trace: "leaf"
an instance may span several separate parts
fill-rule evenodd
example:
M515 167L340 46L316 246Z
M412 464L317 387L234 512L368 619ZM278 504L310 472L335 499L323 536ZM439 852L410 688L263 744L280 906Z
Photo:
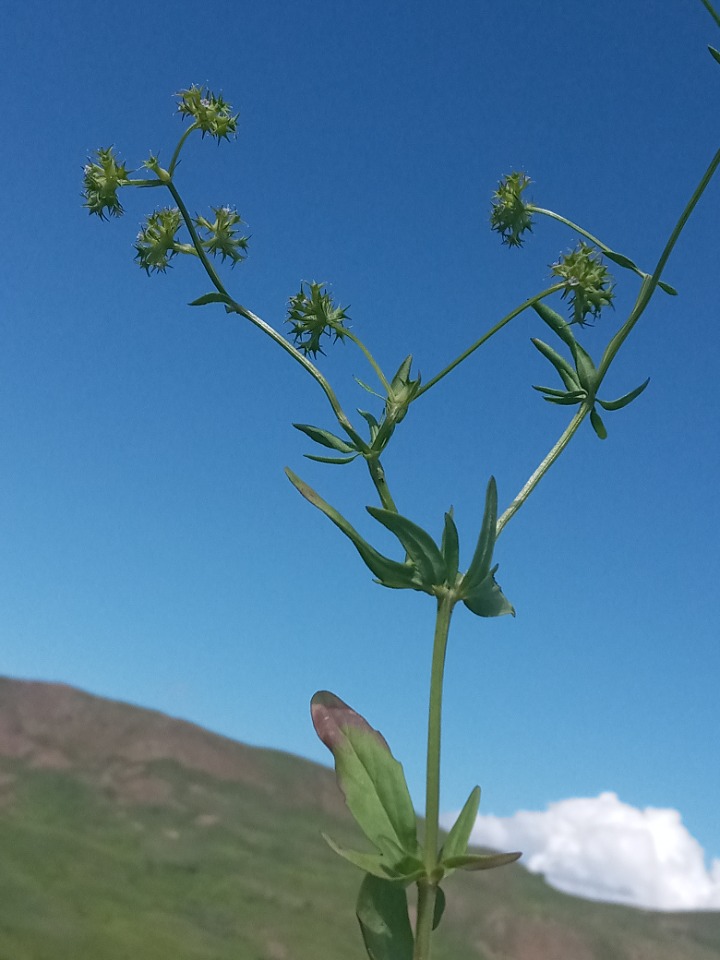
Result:
M434 931L439 925L445 910L446 903L446 899L443 889L437 886L432 928Z
M358 454L348 457L338 457L340 458L325 457L308 454L304 454L304 457L315 462L334 464L347 464L352 462L360 455Z
M473 591L488 577L495 542L497 517L497 488L495 479L491 476L487 486L484 512L482 524L477 546L470 565L463 578L463 586L469 592Z
M371 960L413 960L414 940L408 912L406 891L402 886L367 874L361 885L358 897L356 911L367 953Z
M418 852L416 817L401 765L393 756L385 740L379 732L371 727L365 719L335 695L327 691L318 691L311 700L312 721L318 736L334 755L337 780L349 810L368 839L382 852L389 850L383 840L396 844L403 856L415 856Z
M576 372L566 360L551 347L540 340L536 338L531 338L531 341L538 351L550 361L556 369L567 389L571 391L578 390L580 386Z
M365 390L369 393L378 398L382 400L386 398L376 392L376 391L363 381L357 377L353 377L358 384Z
M585 391L574 391L576 392L566 393L561 396L556 397L550 396L544 396L543 399L549 402L561 405L574 405L579 403L586 398L587 394Z
M678 296L678 290L663 280L658 281L658 285L663 291L672 296Z
M471 833L476 820L480 801L480 787L476 786L472 791L447 837L440 854L441 863L446 864L448 859L466 854Z
M395 589L408 589L425 590L424 586L417 581L415 571L411 565L392 560L381 554L365 541L349 522L288 468L285 468L286 474L301 495L327 516L353 543L364 562L375 576L384 586Z
M601 417L593 407L590 413L590 418L591 424L595 432L600 439L603 440L607 439L607 431Z
M413 358L412 354L406 357L403 361L392 379L391 384L391 388L398 388L404 386L408 381Z
M720 64L720 51L719 51L710 45L708 45L708 49L713 58Z
M451 587L456 583L459 566L459 540L457 528L454 522L451 508L449 512L445 514L445 523L442 537L441 550L445 564L446 570L446 581Z
M331 849L342 858L366 872L383 879L388 879L388 872L384 858L381 853L371 853L348 850L340 846L330 837L323 832L321 835Z
M607 401L597 400L605 410L612 411L621 409L629 404L643 392L650 382L650 378L648 378L640 386L622 397L614 401Z
M463 601L468 609L475 614L482 617L495 617L510 614L515 616L515 609L503 594L501 589L494 579L494 574L497 569L497 565L490 572L487 578L478 585L469 595L465 596Z
M424 585L428 587L444 583L446 576L446 567L443 556L431 536L414 522L392 511L374 507L367 507L367 512L396 536L415 566Z
M607 248L603 244L602 251L606 258L622 267L630 270L642 276L643 272L639 268L630 258L622 254Z
M451 858L445 861L445 865L454 869L462 869L468 871L474 871L492 869L516 862L522 855L521 851L512 853L504 853L485 855L466 854L466 855Z
M212 303L223 303L227 305L232 305L232 300L228 295L217 292L213 292L208 294L204 295L189 303L190 306L200 306Z
M576 366L578 378L581 385L593 398L597 389L597 372L594 364L588 353L584 349L576 340L570 346Z
M540 302L533 304L533 308L547 325L570 347L575 341L570 325L566 320L544 303Z
M293 427L321 445L338 451L344 453L357 453L357 448L328 431L311 425L305 424L293 423Z

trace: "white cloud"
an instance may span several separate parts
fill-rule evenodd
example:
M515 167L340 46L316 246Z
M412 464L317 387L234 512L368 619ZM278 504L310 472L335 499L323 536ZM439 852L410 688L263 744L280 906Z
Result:
M595 798L572 798L553 803L543 812L521 811L510 817L478 816L471 839L471 843L505 851L523 850L522 863L533 872L542 873L550 884L565 892L589 898L616 902L658 910L687 910L720 909L720 860L715 860L708 871L702 847L683 825L680 814L674 809L636 808L620 801L615 793L607 792Z

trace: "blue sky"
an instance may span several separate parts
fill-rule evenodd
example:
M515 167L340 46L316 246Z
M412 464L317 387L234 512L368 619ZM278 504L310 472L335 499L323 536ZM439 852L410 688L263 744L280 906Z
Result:
M217 308L188 308L209 286L189 257L164 276L147 278L133 262L132 240L159 192L129 192L124 219L102 224L81 208L82 165L92 150L112 143L132 168L156 150L167 161L181 129L171 94L195 82L222 92L240 112L239 137L231 144L191 141L179 171L179 187L193 212L226 203L237 206L252 235L249 260L228 274L231 293L277 327L301 280L329 281L357 331L391 372L410 351L426 380L510 309L548 284L548 266L578 238L558 225L541 220L523 251L509 251L487 227L489 199L499 176L519 168L533 177L532 199L569 217L649 269L717 146L720 74L705 48L718 34L700 1L600 4L508 2L221 3L209 8L180 1L100 23L90 3L17 5L6 18L1 45L7 148L0 153L6 234L0 296L0 673L67 683L181 716L233 737L327 761L308 721L308 698L318 688L331 688L381 728L404 765L418 807L423 798L424 734L433 609L428 596L381 589L337 531L298 496L281 472L289 464L387 551L392 546L362 509L374 493L361 465L326 467L303 459L311 444L289 426L295 420L332 428L332 414L316 385L258 332ZM485 622L458 609L447 662L443 808L452 810L480 782L485 813L503 817L567 798L614 792L628 805L675 808L709 856L720 856L718 730L720 723L717 372L718 183L713 184L666 271L681 297L657 296L610 373L607 393L616 397L651 376L647 392L630 408L607 416L609 439L601 444L587 425L498 541L499 580L519 614ZM502 506L511 500L570 418L530 389L553 374L528 339L548 334L526 313L414 406L384 460L400 511L439 535L443 512L453 503L467 560L479 527L486 478L496 475ZM368 401L351 376L372 376L347 343L320 360L349 410ZM638 289L630 277L618 274L616 308L581 335L585 348L598 357Z

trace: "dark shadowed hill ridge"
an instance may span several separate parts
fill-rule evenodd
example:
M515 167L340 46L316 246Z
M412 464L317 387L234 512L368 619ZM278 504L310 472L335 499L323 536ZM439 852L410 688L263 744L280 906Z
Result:
M361 875L330 852L318 834L325 829L341 843L360 845L329 770L287 754L248 747L160 713L98 698L66 686L0 678L0 960L341 960L365 960L351 909ZM455 876L447 882L448 916L438 934L436 960L720 960L720 914L662 914L588 902L552 891L540 878L515 865L483 875Z

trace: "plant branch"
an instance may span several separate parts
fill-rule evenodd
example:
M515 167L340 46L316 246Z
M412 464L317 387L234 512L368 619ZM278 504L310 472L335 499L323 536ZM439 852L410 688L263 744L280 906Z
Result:
M518 315L539 301L563 289L565 284L559 283L553 285L535 296L528 299L504 317L496 324L462 353L439 373L419 389L414 399L419 397L446 376L456 367Z
M543 477L565 449L583 421L592 408L592 404L583 403L561 436L528 480L511 504L497 521L496 530L496 537L498 537L507 523L518 511L528 498Z

